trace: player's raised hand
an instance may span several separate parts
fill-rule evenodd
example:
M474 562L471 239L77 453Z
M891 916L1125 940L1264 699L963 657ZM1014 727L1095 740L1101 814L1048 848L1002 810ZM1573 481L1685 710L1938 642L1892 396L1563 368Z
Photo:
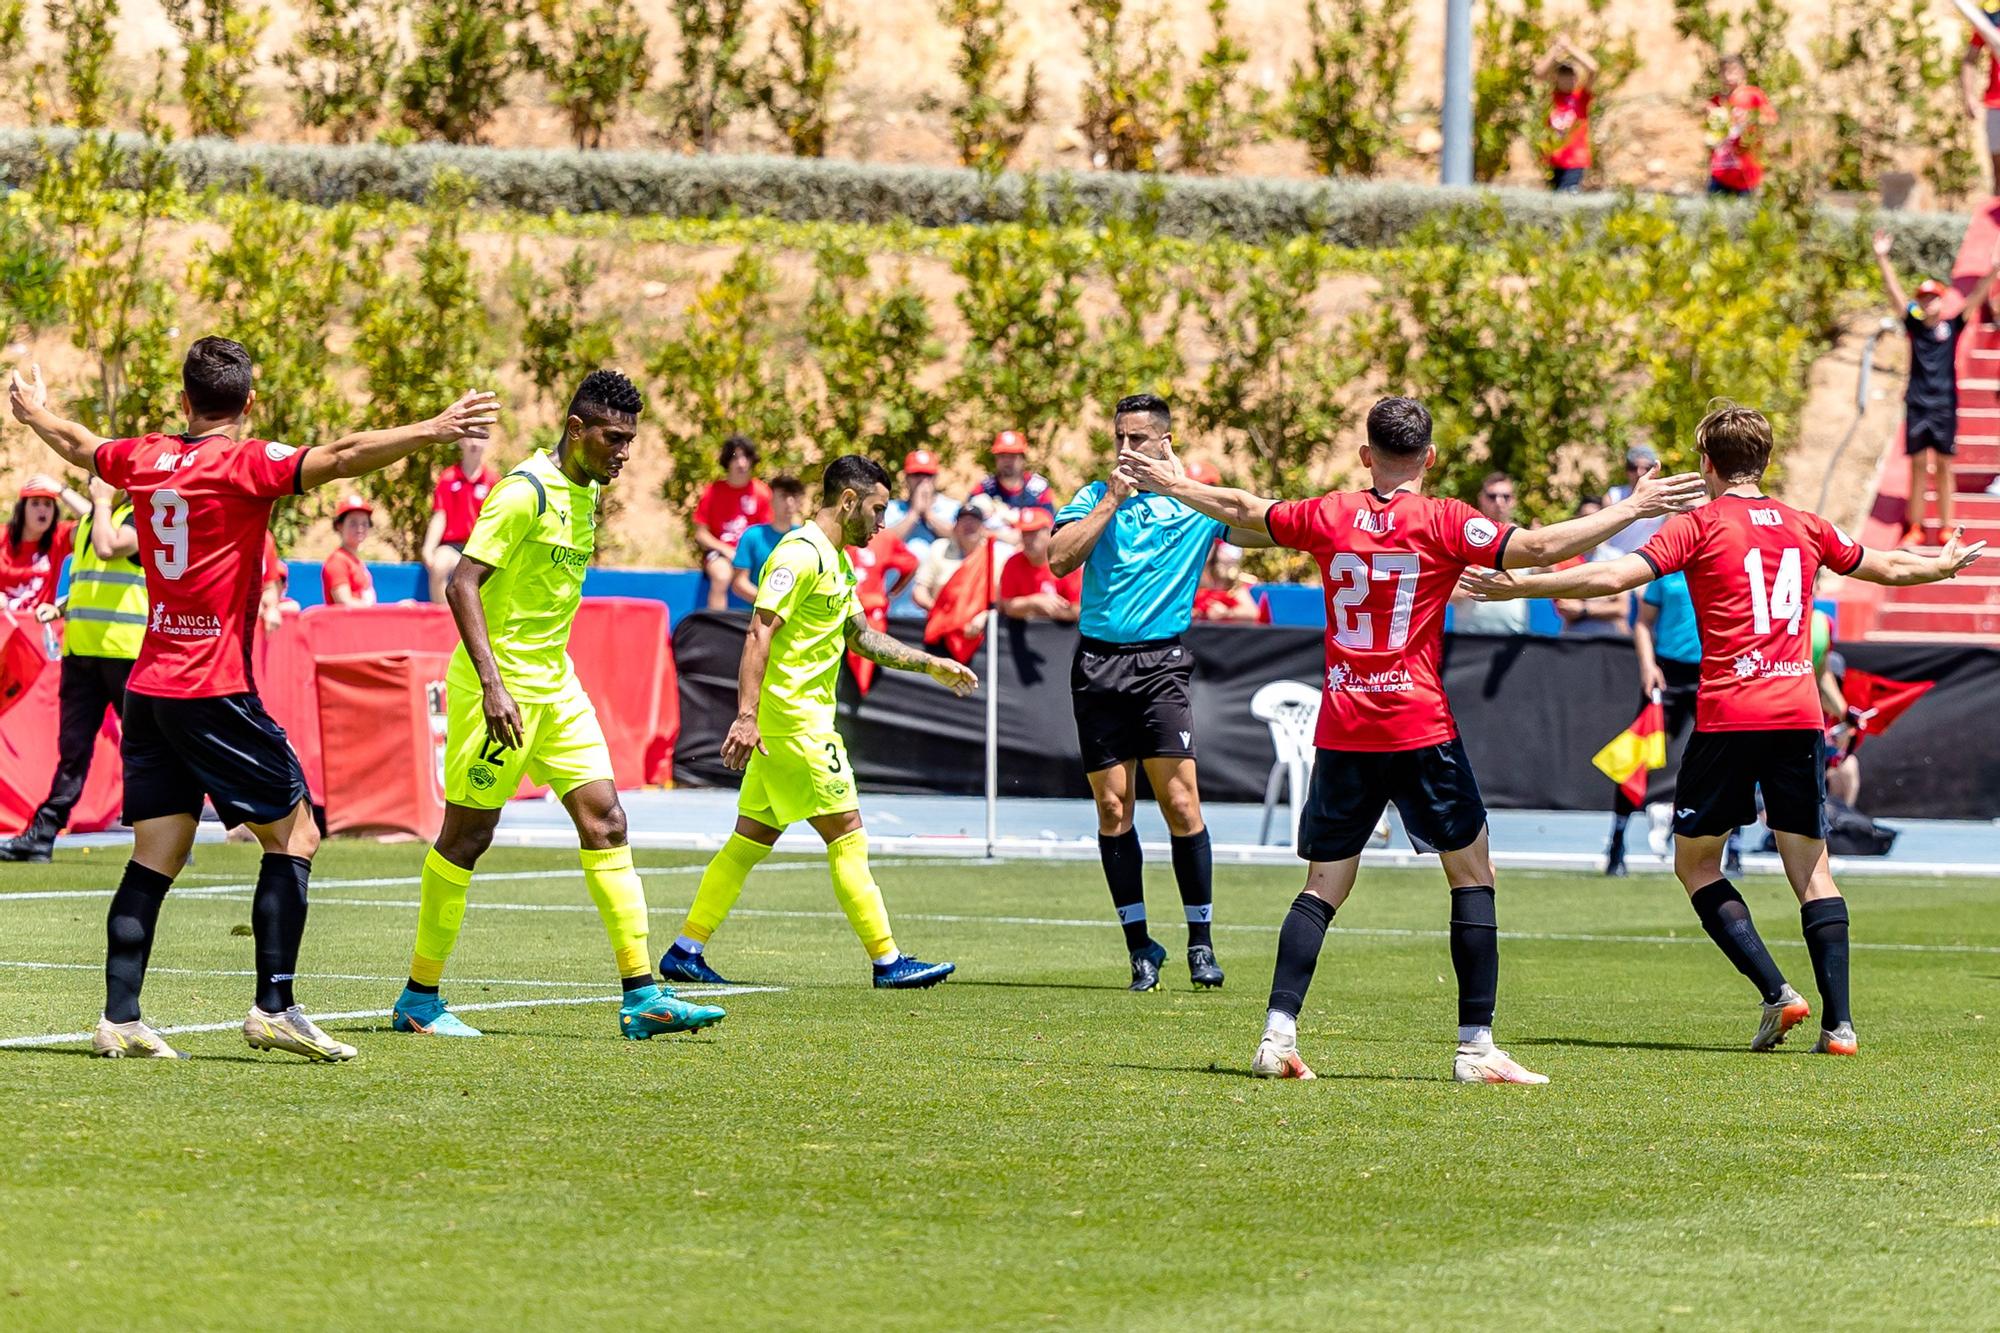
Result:
M1140 490L1165 491L1184 477L1184 469L1168 444L1162 441L1160 456L1125 448L1119 453L1116 476L1121 475L1128 484Z
M524 747L525 740L523 723L517 704L503 685L496 681L484 687L482 709L489 739L497 745L518 750Z
M10 388L10 410L16 420L25 423L30 412L46 405L47 392L38 363L31 364L29 375L24 377L18 367L12 372Z
M1653 517L1674 514L1693 508L1707 497L1706 485L1699 472L1685 473L1665 477L1659 476L1659 464L1653 463L1635 480L1630 500L1639 517Z
M1984 554L1986 544L1983 540L1961 548L1959 543L1963 535L1963 527L1955 527L1947 537L1937 559L1937 579L1942 580L1954 577L1968 568Z
M1458 590L1474 601L1483 603L1513 600L1526 596L1527 592L1511 574L1505 571L1468 568L1461 573Z
M473 391L466 394L427 423L434 442L449 443L465 439L487 439L498 418L498 395L488 391Z
M726 767L734 772L746 769L753 753L768 754L753 714L740 714L732 723L721 746L721 755Z
M978 688L978 678L970 667L951 658L933 656L925 668L928 675L938 683L947 687L958 697L967 697Z
M1873 235L1872 244L1873 253L1880 258L1886 258L1891 252L1893 245L1893 236L1885 230L1878 230Z

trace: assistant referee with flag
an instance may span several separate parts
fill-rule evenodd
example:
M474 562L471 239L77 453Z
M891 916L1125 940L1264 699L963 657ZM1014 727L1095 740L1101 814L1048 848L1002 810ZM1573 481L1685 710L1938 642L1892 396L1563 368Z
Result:
M1271 546L1270 534L1231 529L1169 497L1135 492L1115 478L1086 485L1057 515L1048 566L1059 577L1084 569L1079 647L1071 678L1081 755L1098 813L1100 857L1130 955L1132 991L1155 990L1167 951L1149 935L1143 893L1143 853L1134 822L1138 768L1143 767L1171 834L1172 862L1187 921L1189 974L1195 986L1219 987L1225 980L1212 948L1212 854L1198 796L1194 727L1188 689L1193 660L1179 638L1191 622L1199 579L1215 540L1224 536L1240 546ZM1120 399L1114 410L1114 432L1118 448L1165 457L1171 438L1171 412L1164 399L1146 393Z
M81 796L107 706L123 719L126 684L140 649L148 618L148 601L143 571L137 560L138 540L132 504L110 486L94 478L90 485L91 513L81 520L74 536L59 689L58 763L49 793L21 834L0 844L0 862L49 862L56 837Z

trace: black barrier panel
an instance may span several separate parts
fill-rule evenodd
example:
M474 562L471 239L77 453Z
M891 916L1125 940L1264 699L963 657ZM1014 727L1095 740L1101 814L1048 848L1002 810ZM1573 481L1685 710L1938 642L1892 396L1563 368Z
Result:
M1498 808L1609 809L1612 785L1589 764L1593 754L1634 719L1641 701L1635 656L1627 641L1447 636L1443 678L1487 803ZM1887 733L1864 748L1862 808L1873 814L1953 818L2000 818L2000 651L1869 643L1842 649L1851 665L1891 679L1940 682ZM1199 624L1185 637L1195 662L1193 693L1203 795L1215 800L1260 801L1274 756L1268 729L1250 717L1249 699L1261 685L1280 678L1318 684L1324 662L1320 630ZM985 698L957 699L923 676L883 670L865 698L844 672L840 724L859 780L870 790L972 794L983 793ZM1000 789L1009 796L1085 798L1068 679L1077 637L1074 627L1004 622L1001 632ZM717 753L736 705L736 674L746 619L741 613L703 613L682 620L673 637L682 694L682 729L676 753L676 781L694 785L736 785ZM1663 799L1685 738L1677 738L1651 795ZM897 625L896 636L914 643L915 628ZM983 649L974 669L988 670Z

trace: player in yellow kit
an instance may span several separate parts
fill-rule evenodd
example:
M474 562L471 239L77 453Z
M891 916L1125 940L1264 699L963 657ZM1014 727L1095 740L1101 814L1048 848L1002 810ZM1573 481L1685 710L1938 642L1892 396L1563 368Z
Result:
M707 868L680 935L659 963L664 978L726 984L703 956L706 944L734 904L752 870L768 853L784 828L803 818L824 838L836 896L872 961L873 984L880 989L935 986L954 970L953 963L926 963L897 951L880 891L872 880L854 776L835 725L835 690L842 658L849 650L889 668L924 672L962 697L978 687L973 671L958 662L911 648L868 626L855 593L858 579L846 554L847 547L865 547L879 529L890 496L889 477L879 463L850 454L830 462L823 474L819 512L779 542L764 565L739 670L739 712L721 748L726 765L745 771L735 831Z
M399 1032L468 1037L481 1034L451 1013L438 992L442 973L460 931L473 870L524 774L553 788L577 826L585 881L610 939L623 989L619 1028L631 1040L699 1028L723 1019L723 1009L684 1002L654 981L648 950L647 908L626 837L626 822L601 729L566 652L595 543L597 492L623 469L644 403L634 385L616 370L596 370L585 378L570 403L562 439L553 452L537 453L504 477L489 495L446 591L462 639L447 669L446 810L442 831L424 863L417 934L408 984L395 1005L392 1026Z

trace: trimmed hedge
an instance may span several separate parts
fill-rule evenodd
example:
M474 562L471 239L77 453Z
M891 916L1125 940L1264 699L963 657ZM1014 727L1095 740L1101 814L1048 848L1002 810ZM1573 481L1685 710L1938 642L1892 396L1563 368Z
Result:
M191 187L239 188L257 176L277 195L321 205L368 197L421 201L439 171L448 168L469 178L480 203L532 213L603 213L703 218L758 214L783 220L879 224L901 221L932 227L1016 220L1022 213L1028 177L1012 173L990 178L970 170L890 166L780 157L685 156L665 153L511 149L422 144L408 147L264 144L187 139L169 148ZM1161 231L1178 236L1223 235L1250 242L1316 230L1333 244L1364 249L1391 248L1422 220L1481 196L1494 198L1512 222L1553 227L1575 217L1598 217L1618 205L1618 194L1555 195L1545 190L1511 187L1471 190L1401 183L1091 174L1040 176L1045 192L1070 199L1089 217L1129 213L1155 191ZM1900 236L1900 257L1933 272L1949 272L1967 223L1959 214L1884 213L1879 217ZM0 179L22 186L37 177L44 142L64 150L80 136L75 130L0 130ZM1826 222L1846 232L1856 220L1853 209L1824 207ZM1704 199L1681 199L1675 209L1696 212L1711 205ZM121 135L128 148L141 146L138 136Z

